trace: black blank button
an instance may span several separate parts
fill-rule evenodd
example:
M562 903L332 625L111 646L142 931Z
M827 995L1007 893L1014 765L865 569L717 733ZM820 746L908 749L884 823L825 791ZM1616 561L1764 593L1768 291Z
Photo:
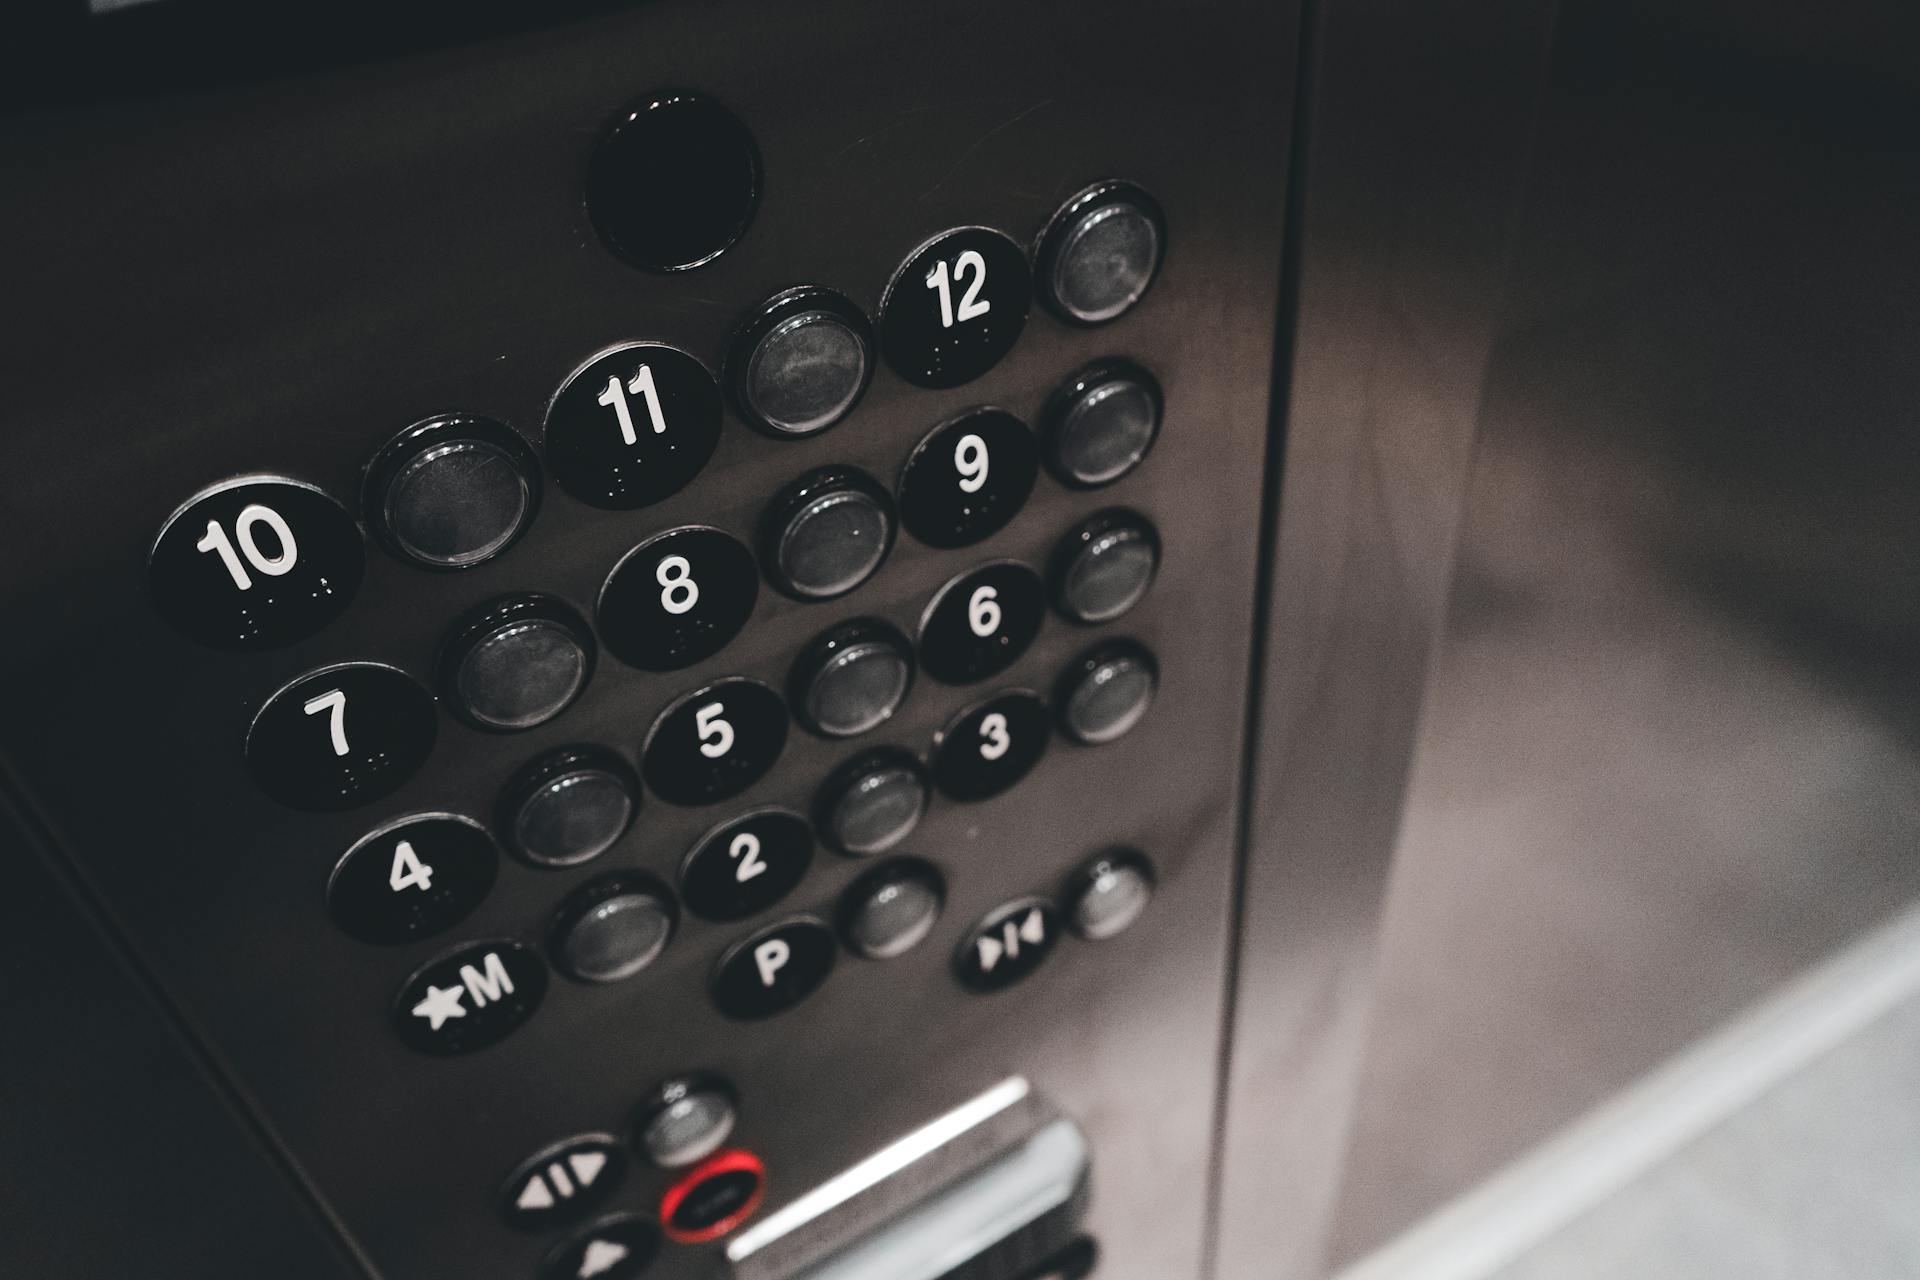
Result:
M827 843L844 854L861 857L876 855L899 845L917 826L927 808L929 784L925 770L911 754L896 748L885 748L863 754L841 765L821 787L815 804L816 824Z
M1071 663L1060 679L1055 698L1060 722L1067 735L1085 745L1100 745L1114 741L1132 729L1147 712L1156 691L1158 674L1156 661L1143 647L1129 640L1116 640L1090 650Z
M627 873L590 883L573 893L561 908L553 931L553 949L558 968L578 980L599 983L616 982L636 974L656 960L671 939L676 916L668 893L647 878Z
M1143 369L1127 361L1109 360L1076 372L1052 397L1046 410L1048 463L1060 480L1076 487L1095 487L1112 483L1131 471L1146 455L1156 439L1162 417L1162 396L1157 382Z
M821 432L847 416L864 391L872 374L872 335L870 325L857 306L837 292L807 285L778 294L740 330L734 341L727 368L730 391L747 421L778 437L793 438Z
M740 120L713 100L689 94L664 94L645 98L617 118L594 152L587 175L586 200L595 226L611 249L634 266L659 273L698 267L720 255L740 237L753 216L760 189L760 159L751 134Z
M1048 304L1066 320L1087 325L1106 323L1130 309L1150 287L1165 252L1165 226L1158 204L1147 193L1127 182L1103 182L1078 193L1057 212L1043 235L1038 257L1039 284Z
M444 692L453 708L475 726L502 732L528 729L552 719L574 701L591 676L595 645L584 621L569 606L548 596L513 596L484 606L457 624L447 644L442 662Z
M894 512L891 498L868 474L849 467L829 467L808 474L782 492L769 507L762 526L762 558L775 585L785 593L803 600L829 600L855 589L878 569L890 549L894 532Z
M567 747L536 759L512 778L501 794L501 827L515 853L539 866L571 866L591 860L607 850L625 833L639 804L639 784L624 761L612 752L600 747Z
M1158 566L1160 547L1156 530L1146 518L1128 510L1114 509L1098 513L1067 533L1056 546L1051 565L1054 603L1061 613L1073 621L1089 624L1107 623L1129 612L1147 594Z
M907 695L914 669L910 644L892 625L873 619L858 619L833 628L810 643L797 660L790 678L790 697L802 722L815 732L827 737L849 737L874 729L893 715Z
M531 521L539 496L537 465L528 444L504 425L483 419L453 416L433 419L412 426L384 446L368 469L362 504L381 543L405 560L430 569L462 569L487 561L510 545Z

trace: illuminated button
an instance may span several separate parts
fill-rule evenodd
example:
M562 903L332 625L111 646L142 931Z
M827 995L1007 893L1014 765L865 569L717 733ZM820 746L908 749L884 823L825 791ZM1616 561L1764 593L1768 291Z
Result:
M709 920L728 922L747 918L776 904L801 883L812 860L813 838L807 823L797 815L780 809L766 809L729 821L705 835L689 853L680 871L680 892L690 912Z
M1052 731L1046 705L1036 696L1023 690L1000 693L960 713L935 739L932 763L933 782L943 795L958 801L976 801L996 796L1022 780L1044 754Z
M1076 933L1089 940L1104 940L1114 937L1132 925L1146 909L1154 889L1153 873L1145 858L1130 850L1119 849L1103 852L1077 870L1069 880L1064 897L1068 918Z
M1057 940L1058 926L1052 906L1039 898L1026 898L1007 903L987 915L964 938L955 956L955 971L963 985L977 992L988 993L1006 989L1033 973L1051 953Z
M150 587L156 609L171 626L200 643L226 650L266 650L293 644L318 632L346 609L363 579L365 554L360 532L344 508L319 490L298 481L274 477L251 477L223 483L201 492L172 515L158 534L149 558Z
M616 1139L608 1135L587 1134L553 1144L525 1160L508 1179L501 1194L501 1212L508 1226L534 1234L579 1220L603 1204L620 1184L627 1167L627 1155Z
M728 1150L710 1156L667 1189L660 1203L660 1217L667 1237L681 1244L695 1244L717 1239L735 1228L758 1208L765 1194L765 1166L757 1156L743 1150Z
M768 507L761 524L762 557L773 583L786 594L808 602L830 599L852 591L875 572L888 554L894 535L894 506L886 491L867 474L851 467L828 467L809 473L783 490Z
M899 481L899 501L902 523L915 538L931 547L949 549L972 545L999 531L1016 515L1030 495L1039 469L1038 448L1033 434L1019 418L1003 410L984 407L937 427L921 440L909 457Z
M530 447L515 431L487 419L449 415L413 425L385 445L368 468L363 489L363 509L376 536L391 552L416 565L437 569L462 569L484 562L506 549L531 522L539 500L538 466Z
M327 902L331 918L342 931L361 941L385 945L409 942L439 933L466 918L483 901L495 883L498 859L493 841L478 823L455 815L435 814L408 818L383 826L357 842L338 863L328 883Z
M586 686L594 667L595 645L587 624L570 606L549 596L520 595L492 601L469 614L452 629L442 654L442 692L451 709L476 727L496 731L520 731L545 723L564 711Z
M670 942L677 918L669 893L646 876L624 872L588 883L569 896L557 914L551 940L557 966L567 975L584 982L609 983L632 977L654 962Z
M418 970L402 987L392 1009L393 1022L402 1041L415 1050L435 1056L450 1056L474 1051L496 1044L524 1024L538 1008L549 984L546 970L536 953L516 941L498 940L467 943Z
M1094 326L1115 319L1135 305L1152 283L1165 253L1165 223L1157 203L1143 190L1127 182L1109 181L1094 185L1074 196L1053 216L1042 236L1036 262L1040 288L1051 309L1070 322Z
M647 1271L659 1252L661 1233L653 1223L636 1215L620 1215L601 1220L553 1249L542 1262L539 1280L635 1280Z
M1067 618L1088 625L1113 621L1131 610L1148 592L1158 567L1160 547L1157 531L1143 516L1120 508L1099 512L1070 531L1057 545L1050 562L1054 606Z
M761 182L760 158L751 134L738 118L712 99L681 92L644 97L613 121L595 149L586 176L586 201L592 221L610 250L634 266L657 273L697 268L721 254L743 234L757 206Z
M431 696L416 681L396 668L374 663L348 663L305 674L272 696L257 714L248 732L245 751L250 774L265 793L290 807L318 811L343 810L381 798L402 785L428 759L437 735L437 715Z
M958 387L991 369L1012 349L1024 327L1031 304L1031 271L1024 251L1003 233L980 227L965 227L946 232L917 248L894 274L881 305L882 342L887 361L903 379L920 387L936 389Z
M783 700L768 685L733 676L683 696L665 710L650 729L642 754L642 774L647 786L662 799L675 805L693 806L719 802L738 795L763 777L784 750L789 721Z
M1037 634L1044 614L1046 594L1038 574L1015 561L1000 561L977 567L947 582L928 605L920 626L919 651L921 664L929 676L946 684L964 684L984 679L1005 670L1025 652Z
M913 832L927 809L929 785L926 772L914 756L896 748L885 748L860 755L840 766L820 788L815 805L817 825L827 843L844 854L860 857L876 855L897 846Z
M774 1016L795 1006L816 991L831 972L838 948L833 932L821 922L805 916L776 923L733 945L722 957L711 980L711 994L720 1013L738 1020L756 1020Z
M902 859L885 864L860 877L843 895L840 915L842 934L851 950L867 959L892 959L904 954L925 939L939 918L943 903L943 885L937 872L922 862Z
M691 666L720 651L742 630L752 613L758 592L758 573L751 554L739 541L716 528L689 526L666 531L646 540L623 557L603 586L597 610L600 632L611 653L641 670L664 672Z
M500 827L511 850L534 865L552 867L572 866L591 860L613 846L628 829L640 804L639 783L624 760L604 747L565 747L537 758L518 771L503 790L500 805Z
M1062 674L1055 692L1061 726L1071 738L1087 746L1110 743L1130 731L1148 711L1157 688L1158 666L1149 651L1131 640L1116 640L1100 645L1075 659Z
M1082 488L1103 486L1118 480L1140 463L1156 440L1163 414L1163 401L1158 383L1143 368L1126 361L1108 360L1079 371L1056 391L1045 410L1049 466L1063 483Z
M656 1087L635 1111L635 1143L648 1160L660 1168L677 1168L689 1165L716 1151L732 1131L736 1118L736 1103L732 1089L721 1079L705 1073L673 1078Z
M873 367L871 326L859 308L842 294L806 285L777 294L735 335L727 367L728 385L736 405L748 422L779 438L795 438L821 432L843 419L854 407L870 381Z
M597 508L624 510L650 506L678 492L700 472L717 448L721 424L721 394L705 366L686 353L655 343L634 343L602 353L571 375L548 409L544 450L554 478L569 494Z
M800 654L790 674L789 693L799 719L812 731L826 737L848 737L869 731L888 720L904 701L911 684L914 668L911 645L892 625L875 619L857 619L838 625L814 639Z

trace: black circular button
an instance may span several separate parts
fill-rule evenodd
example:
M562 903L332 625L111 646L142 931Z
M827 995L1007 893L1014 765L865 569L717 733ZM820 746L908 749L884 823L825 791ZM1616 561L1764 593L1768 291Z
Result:
M741 920L765 910L786 897L803 880L813 855L813 839L807 823L798 815L779 809L764 809L732 820L707 833L689 852L680 871L680 890L689 910L705 919L726 922Z
M713 973L711 988L714 1003L724 1015L741 1021L771 1017L792 1008L817 990L831 971L838 948L833 934L827 926L812 918L800 917L773 924L727 949Z
M1103 852L1077 869L1069 879L1063 897L1065 912L1076 934L1093 941L1110 939L1129 928L1143 913L1156 886L1151 866L1143 856L1127 848Z
M692 1164L717 1150L730 1134L736 1121L737 1107L734 1092L723 1080L705 1072L663 1081L635 1110L635 1145L649 1161L660 1168L677 1168Z
M815 803L816 824L826 842L841 853L858 857L872 856L898 846L917 826L927 809L929 784L926 772L914 755L896 748L883 748L854 757L836 769L819 790Z
M645 97L615 119L591 156L586 182L586 204L595 227L610 249L630 264L648 271L669 272L696 268L723 253L744 233L757 205L761 183L760 158L751 134L735 115L711 99L688 93L668 92Z
M161 528L149 557L150 586L157 611L171 626L200 643L226 650L267 650L292 644L316 633L346 610L363 577L365 554L359 530L345 510L320 490L295 480L262 476L232 480L203 491L175 512Z
M873 371L873 336L869 322L857 305L839 293L813 285L786 290L768 301L734 336L727 364L727 381L735 406L747 422L779 438L796 438L822 432L848 415L866 389Z
M1045 611L1046 592L1037 573L1015 561L999 561L980 566L950 580L935 596L921 617L919 646L921 664L929 676L946 684L963 684L981 680L1005 670L1023 654L1037 634Z
M873 478L855 468L834 466L808 473L776 496L762 519L760 537L762 559L775 586L788 595L806 601L822 601L846 594L868 579L886 558L894 537L895 515L892 499Z
M1136 512L1113 508L1096 514L1068 532L1056 546L1049 566L1055 607L1070 620L1088 625L1110 622L1129 612L1148 592L1158 567L1161 543L1152 524Z
M789 678L789 695L799 719L814 733L828 737L851 737L871 730L888 720L905 700L914 670L911 645L892 625L876 619L856 619L838 625L815 637L798 656Z
M451 709L474 727L503 732L529 729L555 718L573 702L591 678L596 648L588 625L572 607L554 598L530 594L500 598L474 609L453 626L440 657L442 695Z
M711 527L689 526L667 531L646 540L620 560L602 589L597 610L601 633L609 650L623 661L643 670L662 672L688 667L720 651L743 629L751 614L758 594L758 574L750 551L732 536Z
M765 1166L757 1156L743 1150L728 1150L709 1157L667 1189L661 1199L660 1215L667 1237L681 1244L697 1244L720 1238L750 1216L760 1205L765 1189Z
M357 842L335 867L328 885L327 902L332 919L342 931L362 941L378 944L399 944L431 936L464 920L490 892L498 872L495 844L479 824L456 815L434 814L406 818L378 829Z
M652 1222L636 1215L619 1215L604 1219L553 1249L541 1263L540 1280L634 1280L646 1272L658 1255L662 1233Z
M1023 779L1045 752L1052 728L1045 705L1036 695L1022 691L1001 692L961 713L935 739L931 776L941 793L957 801L976 801L996 796Z
M625 872L592 881L571 893L558 910L552 931L552 951L559 970L583 982L608 983L630 978L653 963L670 942L677 918L670 894L648 876Z
M892 959L904 954L925 939L940 916L944 899L943 881L932 867L918 860L902 859L882 865L860 877L843 895L839 915L842 935L853 953L869 959Z
M489 560L507 548L533 520L540 494L538 464L527 442L503 424L477 417L450 415L416 423L387 443L368 466L361 503L374 533L389 551L413 564L432 569L464 569Z
M676 349L653 343L634 343L602 353L570 376L548 409L544 449L556 482L579 500L603 509L624 510L652 505L678 492L700 472L716 449L721 425L721 395L712 377L699 361Z
M1048 304L1063 320L1093 326L1115 319L1133 307L1152 284L1165 253L1166 231L1161 209L1149 194L1130 183L1108 180L1081 191L1058 210L1042 234L1036 257L1040 291Z
M1063 672L1056 687L1055 699L1061 725L1068 736L1085 745L1099 745L1112 742L1130 731L1148 711L1157 688L1158 668L1152 654L1134 641L1122 639L1106 642L1077 657Z
M1145 457L1157 437L1163 414L1163 400L1157 381L1143 369L1129 361L1107 360L1083 369L1068 379L1051 397L1045 411L1048 465L1063 483L1082 489L1110 484L1127 474Z
M554 750L524 765L503 788L499 808L499 826L510 849L528 862L545 868L580 865L604 853L626 833L640 804L639 784L628 764L613 752L598 746L573 746Z
M951 549L975 544L1003 528L1018 512L1031 493L1038 470L1038 447L1032 433L1018 417L999 409L982 408L937 427L920 441L907 460L899 482L899 503L904 526L918 540L934 548Z
M626 1171L627 1155L616 1138L601 1134L587 1134L557 1142L525 1160L506 1181L501 1194L501 1213L509 1227L532 1233L543 1232L578 1220L601 1206L617 1188Z
M965 936L955 956L956 973L964 986L980 993L1000 991L1027 977L1043 963L1057 942L1058 925L1052 906L1039 898L1025 898L1007 903L989 913Z
M730 677L680 697L652 725L642 752L642 773L648 787L663 800L677 805L690 806L720 802L740 794L766 774L784 749L789 722L783 700L768 686L747 678Z
M428 758L437 736L437 717L431 696L411 677L391 666L361 662L326 667L301 676L268 699L249 728L245 751L250 774L265 793L290 807L318 811L340 811L387 796L411 777Z
M1003 233L981 227L962 227L941 234L914 250L894 275L882 300L882 339L887 361L903 379L920 387L939 389L957 387L988 371L1012 349L1024 328L1031 301L1031 271L1024 251Z
M514 940L472 941L421 968L402 986L391 1012L401 1041L418 1051L439 1057L473 1052L499 1042L528 1020L538 1008L548 986L547 970L535 952Z

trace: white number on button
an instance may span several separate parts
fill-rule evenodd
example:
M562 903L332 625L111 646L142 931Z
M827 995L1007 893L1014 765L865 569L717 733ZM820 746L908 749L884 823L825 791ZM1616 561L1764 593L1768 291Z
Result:
M768 865L760 859L761 843L757 837L748 831L735 836L729 846L729 855L738 861L735 872L737 882L744 883L768 870Z
M981 738L980 755L987 760L999 760L1010 748L1011 742L1006 716L996 712L984 717L980 727Z
M734 744L735 736L733 728L723 717L724 705L717 702L702 707L696 712L695 721L697 733L701 740L699 748L701 754L709 758L717 758L726 754Z
M954 456L955 467L959 475L958 485L963 492L976 493L982 489L986 483L989 471L989 457L987 447L983 439L977 434L967 434L957 443Z
M411 887L427 892L432 887L433 867L420 861L410 842L402 840L398 843L395 850L389 878L390 888L397 893Z
M943 328L951 328L957 322L964 322L990 312L990 301L978 297L986 281L986 266L983 256L976 250L965 250L956 257L950 276L946 260L939 261L926 277L926 285L938 294ZM972 280L962 295L957 313L952 306L951 288L965 279L971 268Z
M349 746L344 727L344 714L346 699L343 690L334 689L308 700L304 705L304 714L313 715L325 710L330 712L329 725L333 751L336 756L346 756L349 752Z
M666 426L651 368L644 364L623 384L617 376L612 376L596 399L599 404L613 408L616 414L624 444L631 446L637 444L637 435L628 400L628 394L641 396L644 401L653 433L665 434Z
M209 520L205 535L196 545L197 551L217 553L237 588L245 592L253 585L242 558L256 571L271 577L284 575L294 568L297 558L297 547L292 530L283 517L270 508L260 504L251 504L243 508L235 522L235 538L239 545L239 552L217 521ZM262 552L255 538L255 526L264 523L279 542L279 553L269 558Z
M984 638L992 635L998 628L1002 620L1002 611L997 602L997 590L990 585L982 585L973 592L968 604L968 618L970 630L977 636Z
M656 569L656 579L663 589L661 593L661 606L667 613L677 615L686 613L696 605L700 594L698 584L692 579L690 562L683 556L673 555L662 558Z

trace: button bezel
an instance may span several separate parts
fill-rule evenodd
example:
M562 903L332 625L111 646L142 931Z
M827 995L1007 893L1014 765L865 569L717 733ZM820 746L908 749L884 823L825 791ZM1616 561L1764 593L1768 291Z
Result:
M378 544L400 562L436 573L460 573L495 559L513 547L525 534L538 516L543 494L543 479L539 459L530 443L516 431L491 418L465 413L451 413L430 417L405 428L381 446L364 468L360 497L362 516ZM484 554L452 563L418 556L408 549L391 527L392 508L389 500L393 483L415 462L437 450L450 450L471 442L491 447L504 454L521 479L526 503L516 527L502 542Z
M730 407L743 421L770 438L789 441L816 437L845 421L858 407L871 384L879 357L875 327L862 309L846 295L824 286L808 284L794 286L776 293L738 327L730 341L722 376ZM775 423L754 405L749 391L755 356L761 343L792 320L814 313L823 313L844 324L860 341L863 348L863 370L853 397L837 414L819 425L799 430Z
M1084 329L1100 328L1113 323L1135 311L1160 277L1168 252L1168 235L1165 214L1155 197L1135 183L1122 179L1105 179L1090 184L1065 201L1048 220L1032 245L1034 290L1040 296L1049 313L1066 325ZM1147 280L1136 295L1112 316L1090 319L1076 315L1058 300L1053 285L1058 259L1073 228L1098 209L1115 204L1130 204L1148 216L1156 230L1156 254Z

